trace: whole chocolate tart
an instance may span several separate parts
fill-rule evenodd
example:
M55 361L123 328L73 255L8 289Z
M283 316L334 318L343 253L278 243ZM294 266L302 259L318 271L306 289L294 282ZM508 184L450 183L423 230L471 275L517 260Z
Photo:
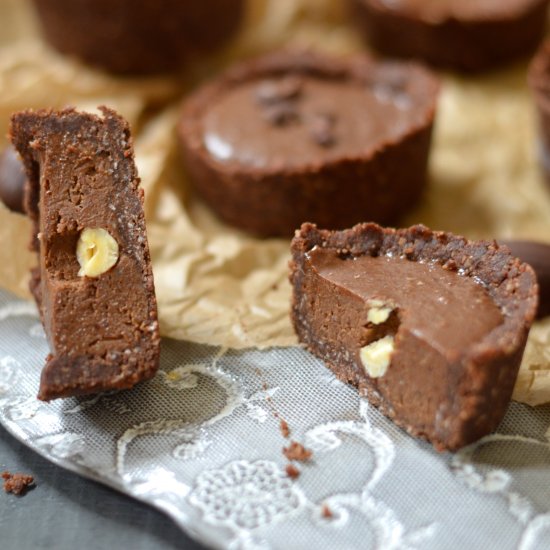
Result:
M353 385L386 415L413 435L427 439L439 450L455 450L493 431L502 419L510 399L528 335L537 307L537 282L532 268L511 255L509 249L490 242L476 242L419 226L399 230L382 228L369 222L344 231L320 230L313 224L303 224L292 241L291 282L293 286L292 319L299 341L329 366L340 379Z
M542 45L534 57L530 65L528 75L528 80L535 102L537 109L539 132L539 157L547 181L550 185L550 40L546 40Z
M39 398L45 400L115 389L130 388L138 382L152 377L158 368L160 343L154 286L143 211L143 192L139 185L128 124L112 110L102 107L103 117L68 109L61 111L29 111L17 113L12 117L11 139L24 161L28 180L25 196L25 208L33 223L32 247L38 253L39 265L33 272L30 285L38 306L51 351L41 377Z
M420 200L426 183L427 164L439 85L438 79L415 63L377 63L364 56L345 59L326 57L320 54L285 51L242 63L200 89L184 103L178 130L186 169L193 185L210 207L227 223L262 236L290 236L296 227L306 220L332 228L342 228L367 218L383 223L394 223Z
M508 63L520 57L529 55L537 46L544 34L549 0L350 0L353 17L370 44L381 53L388 56L422 59L434 65L466 71L482 71Z
M245 0L59 0L33 0L44 36L49 43L60 52L74 56L89 64L102 68L114 73L129 74L144 74L176 72L192 58L219 48L237 31L244 13Z

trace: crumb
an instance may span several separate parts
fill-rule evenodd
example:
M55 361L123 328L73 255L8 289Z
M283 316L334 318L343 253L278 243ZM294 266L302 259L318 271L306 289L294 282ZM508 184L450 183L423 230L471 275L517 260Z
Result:
M333 517L333 513L327 504L323 504L321 512L322 517L328 519L334 518Z
M290 460L294 460L302 462L307 461L311 458L313 452L305 448L302 444L292 441L288 447L283 448L283 454Z
M292 464L288 464L285 469L286 473L289 478L294 479L298 478L300 475L300 470L293 465Z
M1 474L1 476L4 480L3 488L6 493L12 493L16 495L23 495L27 490L30 486L34 485L34 480L33 476L28 475L20 473L12 474L6 471Z
M280 422L280 426L281 434L282 434L284 438L288 438L290 434L290 429L287 422L283 419L282 418Z

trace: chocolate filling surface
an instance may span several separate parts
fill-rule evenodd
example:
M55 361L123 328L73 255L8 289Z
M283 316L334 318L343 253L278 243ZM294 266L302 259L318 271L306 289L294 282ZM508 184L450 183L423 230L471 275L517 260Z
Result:
M326 281L350 293L369 304L376 303L378 307L387 307L398 316L401 330L422 341L448 359L454 359L463 352L465 348L479 341L504 320L500 311L483 287L472 278L461 276L455 271L444 269L440 264L415 262L406 259L387 256L362 256L343 260L333 251L317 247L307 254L308 260L312 268ZM365 345L365 341L357 343L361 346Z
M376 85L343 79L339 80L313 77L283 76L273 79L247 82L226 92L203 116L204 145L216 160L249 166L264 167L280 164L288 168L347 157L356 157L404 134L411 125L421 123L424 116L423 110L413 109L416 103L405 88L405 82L394 86L382 83Z

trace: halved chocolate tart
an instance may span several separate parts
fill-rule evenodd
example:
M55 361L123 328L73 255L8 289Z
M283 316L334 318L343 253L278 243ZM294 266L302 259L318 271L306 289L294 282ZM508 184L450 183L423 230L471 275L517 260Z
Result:
M291 282L293 286L292 319L300 342L329 366L340 379L353 385L386 415L413 435L427 439L439 450L455 450L493 431L502 419L511 396L528 334L537 306L537 282L532 268L511 255L509 249L490 242L477 242L418 226L400 230L386 229L369 222L344 231L330 232L309 224L302 225L292 242Z
M32 246L38 254L39 264L31 278L31 289L36 299L51 350L41 377L39 398L45 400L107 390L128 388L154 375L158 367L160 342L155 294L143 210L143 191L139 186L128 124L112 110L102 108L103 117L68 109L61 111L25 111L12 116L11 137L25 164L28 179L25 208L33 223Z

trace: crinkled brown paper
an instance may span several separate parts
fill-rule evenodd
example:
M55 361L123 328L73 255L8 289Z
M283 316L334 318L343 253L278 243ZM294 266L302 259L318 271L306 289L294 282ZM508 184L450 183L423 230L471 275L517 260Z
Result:
M192 69L180 80L155 79L143 80L118 79L101 74L53 53L38 39L34 24L22 0L4 0L0 6L2 26L0 57L0 122L3 141L10 114L21 108L72 105L89 110L104 103L118 110L131 122L134 132L138 167L146 193L146 211L163 335L175 338L236 348L296 344L288 317L290 289L287 279L288 240L258 240L221 224L189 191L179 164L174 133L179 100L189 87L232 60L288 43L318 47L337 53L356 52L361 46L356 34L346 25L341 3L336 0L249 0L249 14L241 35L221 58ZM526 66L522 65L490 76L467 79L445 75L431 164L431 186L423 205L405 221L474 237L518 237L550 241L550 195L544 185L536 161L536 141L533 105L526 86ZM27 296L27 272L34 259L27 251L29 228L27 220L0 207L0 284L22 296ZM532 331L515 392L515 399L534 405L550 401L550 319L536 324Z

